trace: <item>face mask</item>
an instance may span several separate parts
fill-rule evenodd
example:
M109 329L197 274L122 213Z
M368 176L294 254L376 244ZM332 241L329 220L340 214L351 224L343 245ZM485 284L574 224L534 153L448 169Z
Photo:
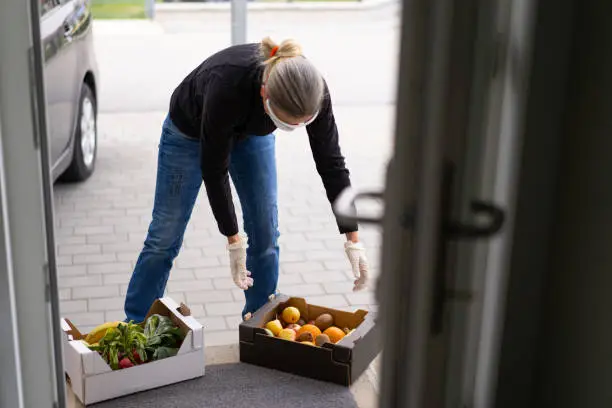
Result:
M267 112L269 116L277 128L284 131L290 132L301 127L306 126L313 122L317 118L318 112L316 113L306 122L298 124L292 124L286 123L278 118L274 113L271 107L269 99L266 99Z

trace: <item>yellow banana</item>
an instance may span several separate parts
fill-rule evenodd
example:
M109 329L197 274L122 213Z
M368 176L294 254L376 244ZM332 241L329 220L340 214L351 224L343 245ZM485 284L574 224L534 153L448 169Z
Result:
M98 326L91 331L85 338L85 340L88 344L92 344L97 343L104 337L108 329L114 329L124 322L118 321L114 322L108 322Z

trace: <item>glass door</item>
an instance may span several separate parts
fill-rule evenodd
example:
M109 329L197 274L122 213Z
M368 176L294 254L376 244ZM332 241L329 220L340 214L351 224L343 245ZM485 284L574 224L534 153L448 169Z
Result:
M492 2L473 0L406 0L403 5L400 62L397 101L395 151L387 172L386 191L382 193L346 193L355 201L369 197L384 197L382 272L377 293L384 332L383 370L380 397L380 407L490 407L495 388L497 350L504 299L504 277L511 232L511 221L523 102L526 91L523 85L528 71L532 2L503 0ZM349 199L338 210L363 222L379 222L355 214Z

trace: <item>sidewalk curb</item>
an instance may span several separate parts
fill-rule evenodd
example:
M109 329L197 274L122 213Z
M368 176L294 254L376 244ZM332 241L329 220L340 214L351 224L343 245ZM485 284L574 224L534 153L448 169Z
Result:
M303 2L251 2L247 3L247 8L249 12L273 11L362 11L382 8L389 5L400 4L399 0L363 0L357 1ZM203 3L156 3L156 13L161 13L168 14L172 13L199 12L229 12L231 9L231 2L225 2Z

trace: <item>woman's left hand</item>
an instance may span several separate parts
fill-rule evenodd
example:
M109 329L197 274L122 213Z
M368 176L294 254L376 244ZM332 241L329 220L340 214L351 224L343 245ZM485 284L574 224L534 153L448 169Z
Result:
M353 271L355 278L353 291L358 291L367 287L368 279L368 264L364 246L359 242L355 242L348 240L350 241L345 242L345 250Z

